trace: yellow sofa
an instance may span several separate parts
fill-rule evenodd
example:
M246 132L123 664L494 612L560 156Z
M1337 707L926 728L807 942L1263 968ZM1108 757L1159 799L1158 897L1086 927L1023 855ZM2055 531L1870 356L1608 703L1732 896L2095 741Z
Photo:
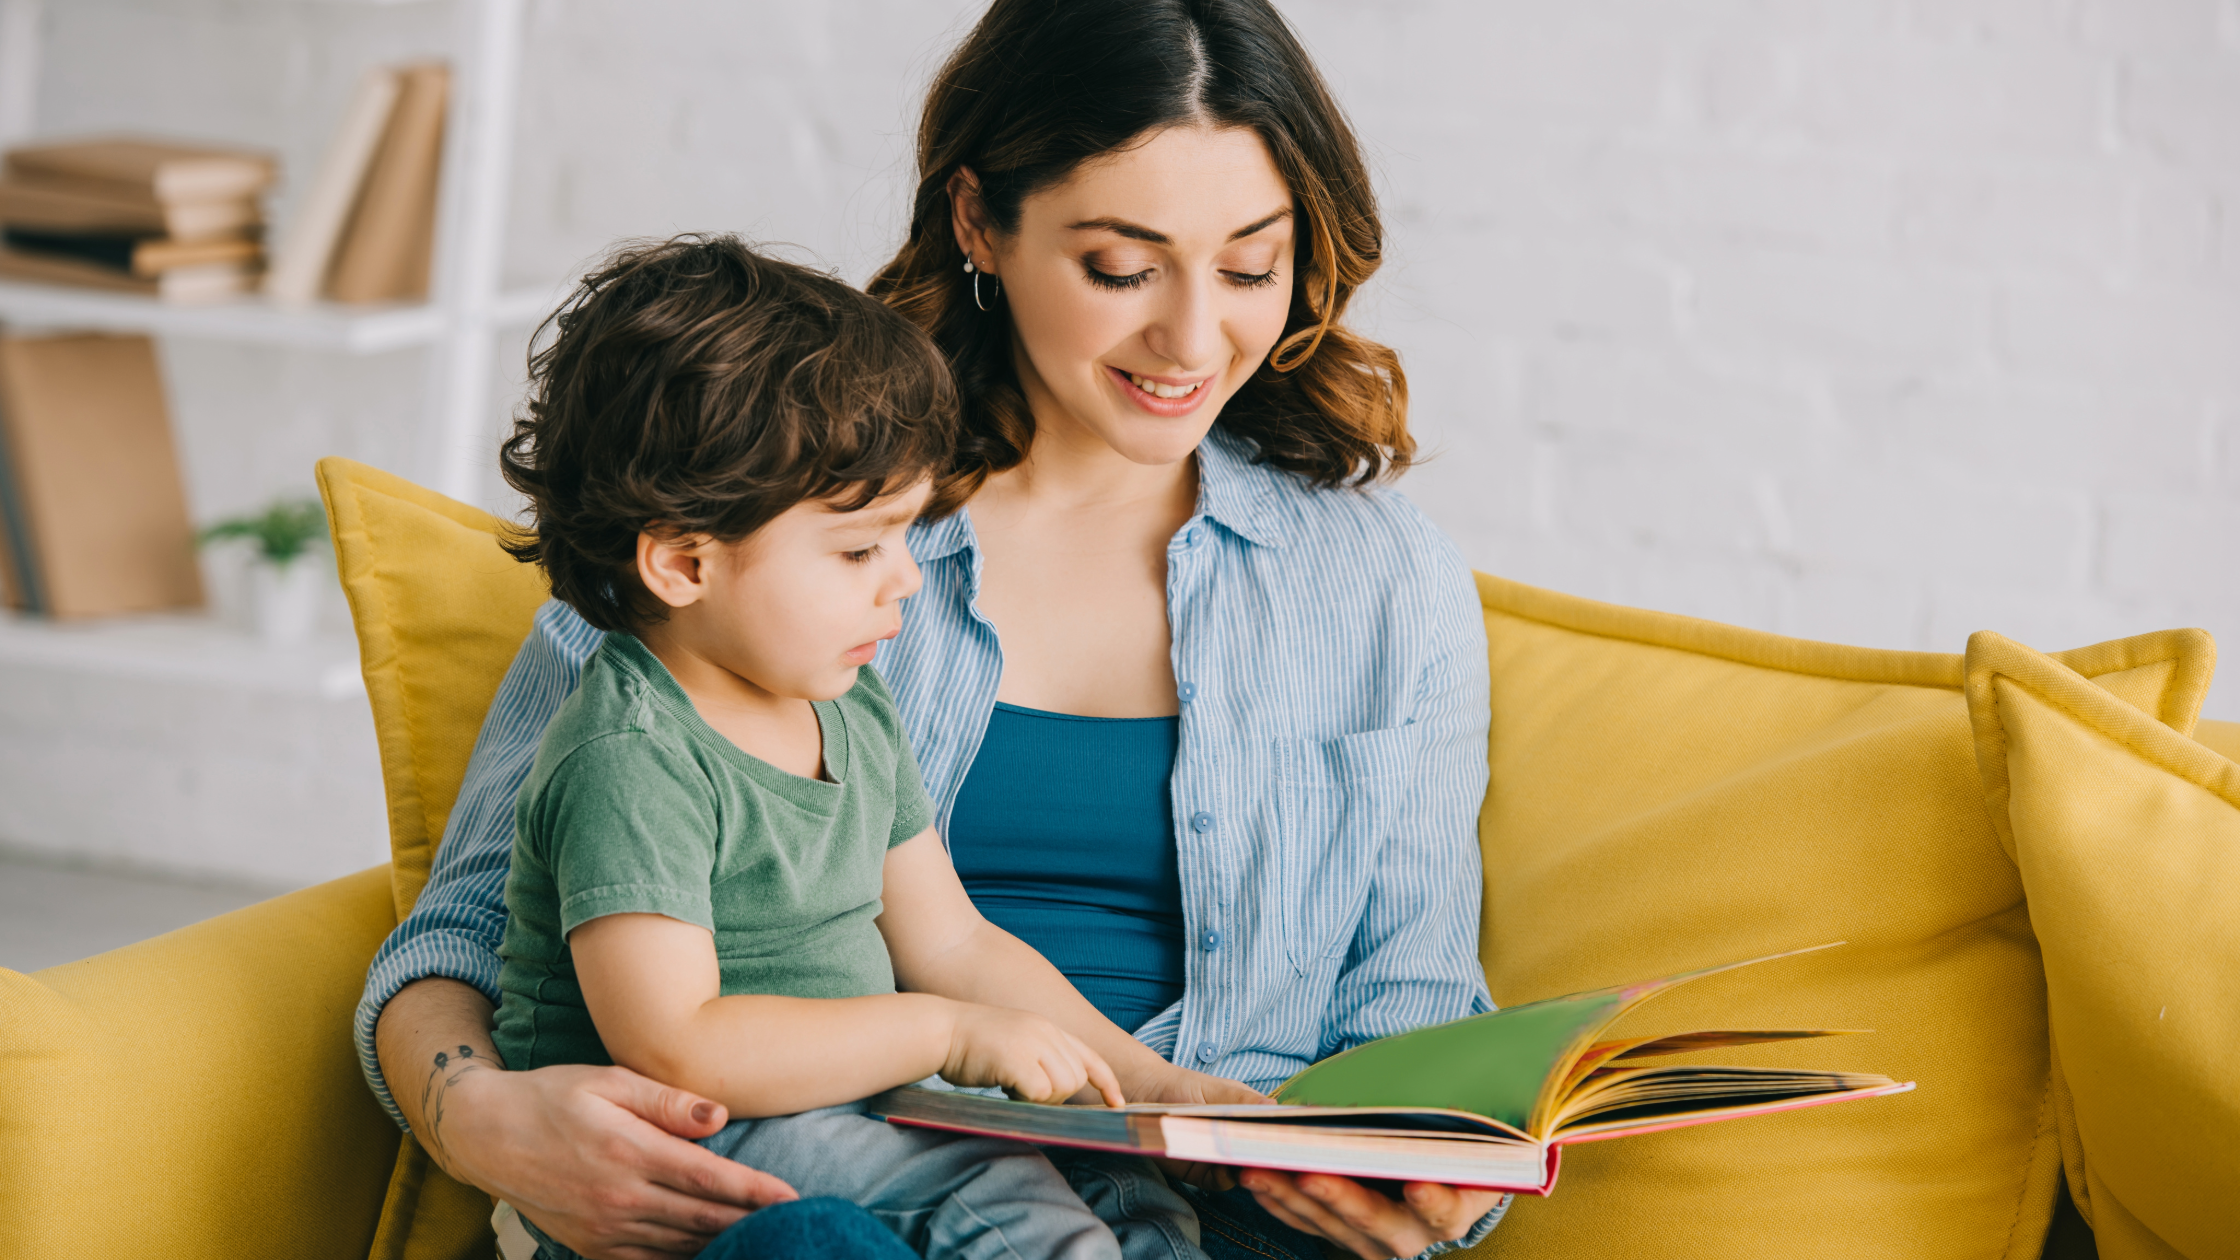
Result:
M1659 1000L1643 1031L1753 1021L1878 1029L1837 1043L1722 1052L1721 1058L1866 1068L1921 1082L1904 1097L1575 1149L1553 1197L1522 1202L1480 1252L1499 1257L1808 1255L1841 1257L2038 1256L2062 1185L2123 1218L2102 1255L2216 1256L2216 1209L2114 1203L2109 1188L2151 1183L2156 1153L2134 1141L2094 1163L2110 1082L2069 1091L2051 1044L2043 957L2014 844L2019 831L1986 807L1978 758L2012 794L2046 777L2007 779L1995 696L1959 656L1840 648L1593 603L1481 577L1492 664L1492 782L1480 827L1488 869L1482 958L1503 1004L1841 937L1849 947L1733 974ZM365 467L330 459L320 469L363 652L390 800L394 862L102 956L27 976L0 970L0 1257L421 1260L492 1254L487 1199L445 1177L381 1115L360 1079L348 1027L370 954L419 893L481 717L542 593L533 574L497 551L492 518ZM2214 659L2205 634L2173 631L2038 659L2029 668L2084 691L2201 783L2240 785L2240 725L2194 721ZM2155 960L2195 958L2202 946L2180 926ZM2203 894L2240 911L2240 889Z

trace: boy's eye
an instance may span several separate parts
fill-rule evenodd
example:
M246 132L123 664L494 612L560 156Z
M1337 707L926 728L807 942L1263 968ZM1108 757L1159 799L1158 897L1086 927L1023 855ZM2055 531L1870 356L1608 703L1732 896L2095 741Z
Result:
M853 564L860 564L867 563L881 554L882 549L879 545L875 544L865 548L842 553L845 560Z

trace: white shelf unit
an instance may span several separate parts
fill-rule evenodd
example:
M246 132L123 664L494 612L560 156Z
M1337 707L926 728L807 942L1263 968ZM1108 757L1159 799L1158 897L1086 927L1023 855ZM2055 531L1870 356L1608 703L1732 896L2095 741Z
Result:
M309 883L378 862L386 855L380 776L355 642L331 632L299 646L274 647L209 615L174 614L61 624L0 613L0 840L37 850L188 872ZM92 289L0 281L0 321L17 328L89 329L364 356L417 347L428 352L417 466L396 470L455 497L472 502L493 440L495 339L501 329L529 324L558 299L558 288L501 291L501 248L517 86L523 0L262 0L274 8L311 3L414 6L457 22L430 301L394 306L279 306L260 297L193 306ZM0 148L35 136L44 0L0 0Z
M501 292L502 239L518 80L522 0L266 0L276 6L310 3L428 7L451 10L460 27L439 194L437 242L428 303L367 308L320 303L306 308L284 307L256 298L206 305L174 305L137 295L18 282L0 282L0 321L19 326L84 328L366 354L417 346L429 348L424 458L406 474L456 498L472 500L477 486L478 452L487 445L496 332L533 321L557 295L544 289ZM35 135L40 32L46 0L0 0L0 147Z

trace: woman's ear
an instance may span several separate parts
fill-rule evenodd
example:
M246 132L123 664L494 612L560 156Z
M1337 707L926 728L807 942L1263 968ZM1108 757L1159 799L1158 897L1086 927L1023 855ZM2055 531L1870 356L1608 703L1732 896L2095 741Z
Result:
M977 175L970 167L960 166L950 179L947 190L952 202L952 226L959 249L983 274L994 275L994 223L982 196Z
M701 536L660 535L643 530L637 538L636 568L641 584L658 600L671 608L682 608L697 602L707 594L711 540Z

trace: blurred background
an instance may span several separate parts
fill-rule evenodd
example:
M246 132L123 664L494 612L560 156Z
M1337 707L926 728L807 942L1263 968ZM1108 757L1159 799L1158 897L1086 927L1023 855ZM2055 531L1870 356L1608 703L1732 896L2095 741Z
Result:
M1278 0L1352 114L1380 178L1389 250L1354 319L1402 352L1428 461L1401 483L1480 569L1559 590L1812 638L1951 653L1984 627L2051 651L2170 625L2240 629L2240 0ZM489 452L519 389L527 324L613 238L718 229L791 245L861 283L900 238L919 93L982 6L974 0L0 0L0 140L12 144L123 131L250 147L278 159L265 210L283 243L371 68L440 56L453 72L430 303L226 314L67 309L26 282L0 282L0 316L14 333L94 325L154 331L188 513L198 527L309 492L316 457L345 454L509 512ZM328 594L309 635L258 639L240 549L203 551L211 612L64 623L17 615L0 626L0 853L0 965L21 965L58 880L159 875L239 892L311 882L386 858L378 769L340 599ZM2214 692L2207 716L2240 719L2240 683Z

